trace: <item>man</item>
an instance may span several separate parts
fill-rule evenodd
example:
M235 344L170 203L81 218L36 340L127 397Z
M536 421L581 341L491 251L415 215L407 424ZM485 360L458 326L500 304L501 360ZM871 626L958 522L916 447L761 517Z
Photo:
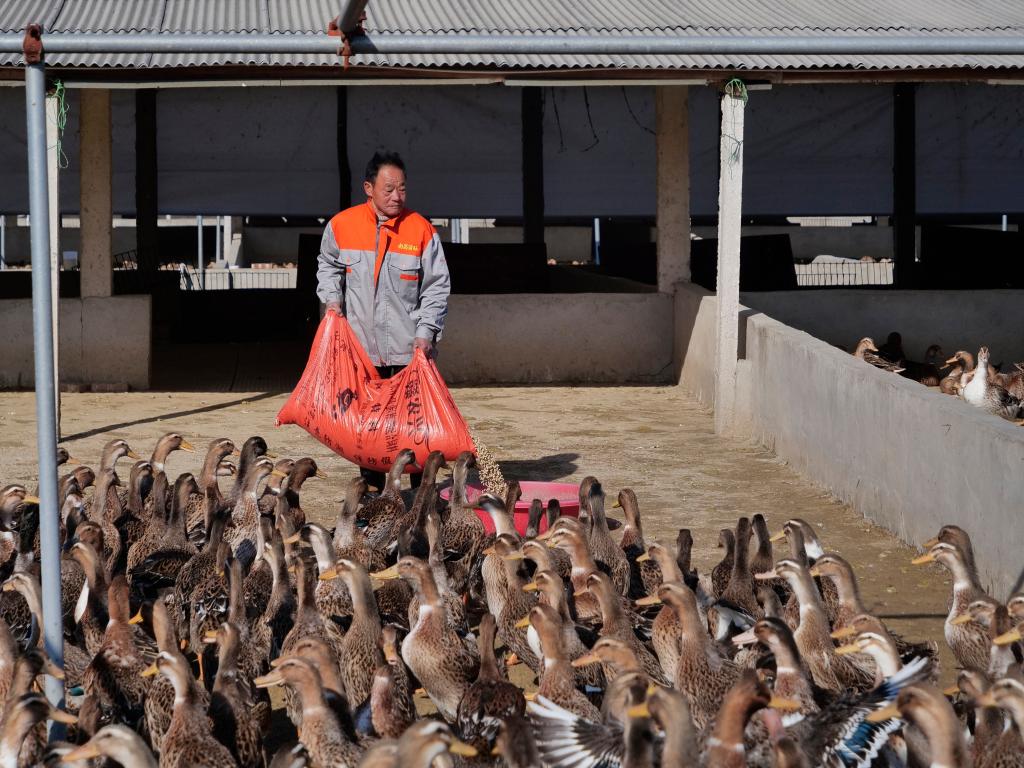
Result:
M429 356L435 356L447 313L450 279L440 239L432 225L421 215L405 208L406 194L405 164L396 152L376 152L367 165L363 185L367 201L336 214L325 227L318 262L318 296L328 310L346 317L382 378L393 376L411 361L414 349L421 349ZM382 488L386 479L381 471L361 470L368 483ZM419 475L412 476L413 485L418 485Z

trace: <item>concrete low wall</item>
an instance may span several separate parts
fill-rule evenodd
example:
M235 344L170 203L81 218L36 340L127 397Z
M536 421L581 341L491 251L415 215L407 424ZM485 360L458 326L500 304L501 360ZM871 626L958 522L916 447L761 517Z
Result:
M1012 363L1024 360L1024 290L948 291L858 290L824 289L743 294L740 299L744 304L825 341L852 349L860 338L871 335L879 345L884 342L889 332L898 331L902 334L904 350L911 359L922 360L928 345L939 344L950 355L961 348L975 354L982 344L990 347L994 360L1012 368Z
M736 433L764 444L801 473L909 543L919 543L934 535L943 524L956 523L972 533L983 582L1000 598L1020 585L1024 560L1024 529L1018 522L1024 491L1024 429L983 413L965 403L864 364L827 343L764 315L745 310L745 354L739 371ZM705 351L713 348L715 298L698 289L682 285L676 303L697 318L681 351L681 385L711 405L714 357Z
M147 294L101 298L60 299L59 353L62 384L88 383L93 384L126 385L133 389L148 389L150 381L151 337L151 300ZM30 387L34 384L33 334L31 299L14 299L0 301L0 381L1 388Z
M634 294L576 293L566 294L452 295L438 365L447 382L452 384L465 383L668 383L672 382L673 340L673 305L671 296L656 293Z

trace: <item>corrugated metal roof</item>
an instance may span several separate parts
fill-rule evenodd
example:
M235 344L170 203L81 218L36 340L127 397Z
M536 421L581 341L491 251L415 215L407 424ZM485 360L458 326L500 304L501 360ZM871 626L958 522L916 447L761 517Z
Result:
M743 0L521 0L369 0L366 31L379 35L495 33L693 36L731 35L954 35L1004 36L1024 34L1024 2L1017 0ZM29 21L39 21L51 32L145 32L326 34L326 23L340 12L340 0L0 0L0 31L21 31ZM608 69L702 70L856 69L879 70L936 69L1024 69L1023 56L755 56L751 55L647 56L583 55L365 55L353 56L351 63L357 66L478 70ZM241 65L259 67L338 67L339 59L328 55L162 54L49 56L48 63L58 66L160 68ZM18 64L18 56L3 56L0 67Z

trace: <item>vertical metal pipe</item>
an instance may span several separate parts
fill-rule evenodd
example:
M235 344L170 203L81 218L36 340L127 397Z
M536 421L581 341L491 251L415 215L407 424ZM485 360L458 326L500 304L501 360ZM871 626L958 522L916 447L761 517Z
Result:
M223 217L219 215L216 218L215 256L215 265L219 266L222 259Z
M198 279L200 290L205 290L205 272L203 242L203 215L197 215L197 265Z
M42 62L25 65L31 242L34 350L40 513L41 577L43 608L43 634L46 653L57 666L63 668L63 638L60 572L59 522L56 453L57 448L54 392L49 249L47 159L45 101L45 66ZM45 680L46 696L54 706L60 705L64 697L63 683L48 675Z
M6 269L6 216L0 214L0 270Z

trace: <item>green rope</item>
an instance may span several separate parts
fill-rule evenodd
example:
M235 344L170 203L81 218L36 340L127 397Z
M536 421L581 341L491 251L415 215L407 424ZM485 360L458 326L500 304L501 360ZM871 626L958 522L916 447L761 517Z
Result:
M63 150L63 137L67 122L67 119L70 108L66 100L67 90L64 84L61 80L56 80L54 84L52 93L50 97L56 99L57 103L56 121L56 125L58 132L58 136L56 145L58 168L63 170L69 168L69 161Z
M723 89L724 94L729 97L741 100L745 106L748 103L749 97L747 89L743 81L738 78L733 78L726 83ZM739 162L742 148L742 142L735 137L735 126L733 126L733 134L724 134L733 142L733 146L729 154L730 165L734 165Z

